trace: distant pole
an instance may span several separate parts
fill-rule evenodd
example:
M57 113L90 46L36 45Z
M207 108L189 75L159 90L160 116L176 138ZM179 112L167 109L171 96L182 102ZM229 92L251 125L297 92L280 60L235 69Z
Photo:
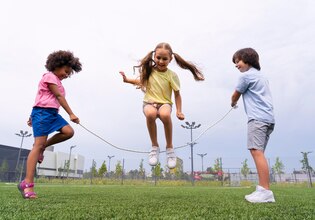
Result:
M94 168L93 170L95 163L93 158L92 162L91 171L90 179L90 183L92 186L93 172Z
M196 154L199 155L201 157L202 167L202 173L204 170L203 161L203 157L207 155L207 153L203 153L205 154Z
M123 186L124 176L124 164L125 160L123 159L122 168L122 172L121 176L122 174L121 179L121 183Z
M33 134L28 134L28 131L26 131L20 130L20 133L16 133L14 134L22 138L21 141L20 148L18 154L16 165L15 171L16 169L17 171L19 163L20 159L21 151L23 143L24 138L27 137L29 137Z
M20 172L19 182L23 181L22 180L22 175L24 170L24 166L25 160L26 157L22 157L23 159L22 166Z
M270 181L269 179L270 182L275 182L275 178L277 177L273 178L272 164L271 166L270 158L268 158L269 173L269 177Z
M223 172L222 163L222 159L220 156L220 165L221 179L221 185L223 186L224 179L223 178Z
M304 158L307 171L309 180L309 187L312 187L312 184L311 171L308 160L308 154L313 152L300 152L302 153Z
M191 151L191 178L192 186L194 186L194 174L193 157L193 147L196 143L194 142L193 144L193 135L192 130L195 129L199 128L202 125L200 124L199 124L195 126L195 122L190 123L186 121L185 124L187 125L181 125L182 127L186 129L190 129L191 143L190 141Z
M68 163L67 172L67 178L68 180L69 170L70 166L71 156L72 149L76 147L76 145L74 145L70 147L69 159Z
M109 166L108 171L109 174L110 172L110 164L111 158L116 157L114 155L110 156L108 154L109 162L108 168Z

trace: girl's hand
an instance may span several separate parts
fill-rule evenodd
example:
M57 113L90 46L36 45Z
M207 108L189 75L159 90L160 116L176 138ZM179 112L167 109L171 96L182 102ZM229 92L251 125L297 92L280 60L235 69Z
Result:
M181 112L177 112L176 115L179 120L184 120L185 118L184 114Z
M79 124L80 122L79 118L75 115L73 114L70 115L70 120L75 123Z
M27 122L27 125L31 127L32 127L32 120L30 116Z
M127 82L127 78L124 72L122 71L119 72L123 78L123 82Z
M204 81L205 80L204 76L200 76L200 74L198 77L200 81Z

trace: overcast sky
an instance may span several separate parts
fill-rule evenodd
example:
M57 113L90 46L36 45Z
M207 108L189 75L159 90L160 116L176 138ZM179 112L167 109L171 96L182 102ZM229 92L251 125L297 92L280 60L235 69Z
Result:
M181 83L181 91L185 121L179 121L173 112L173 132L174 146L180 146L190 141L190 131L180 126L186 121L200 123L201 127L193 131L193 136L196 137L230 110L230 99L240 74L231 61L233 53L240 48L253 47L258 51L263 74L269 78L275 108L276 126L266 150L266 156L273 166L277 156L283 163L287 172L301 169L302 152L314 151L309 156L310 165L315 169L315 144L314 137L315 111L314 96L315 77L313 65L315 61L315 2L311 0L263 0L259 1L247 0L232 1L180 0L126 0L104 1L63 0L47 1L34 0L24 1L2 1L0 9L0 39L1 109L0 144L19 147L22 139L14 134L22 130L32 133L32 129L26 125L35 97L39 80L46 71L44 66L48 55L55 50L71 50L83 63L83 70L69 79L63 81L69 104L84 126L115 145L133 150L150 151L150 141L142 109L143 93L131 85L123 83L118 71L123 70L130 77L135 77L132 67L160 42L168 42L176 53L200 66L206 78L205 82L195 82L191 73L179 68L173 60L169 67L178 73ZM250 167L255 167L252 159L246 147L247 120L241 99L238 109L232 111L224 120L203 134L194 148L195 170L201 170L201 158L196 154L207 153L204 159L204 167L213 166L215 158L222 157L223 168L239 168L247 158ZM95 158L98 168L108 155L116 155L111 161L112 169L118 161L125 159L125 170L138 169L141 159L144 159L145 170L150 171L146 154L137 154L118 150L106 144L77 125L72 123L76 135L71 139L55 146L55 151L68 152L71 145L77 145L71 153L84 155L86 170ZM176 150L177 155L184 160L184 171L190 171L190 147ZM158 135L161 148L165 149L165 140L161 122L158 121ZM34 140L30 137L25 139L23 148L31 149ZM61 107L60 114L69 121L68 116ZM161 154L161 164L165 167L165 155Z

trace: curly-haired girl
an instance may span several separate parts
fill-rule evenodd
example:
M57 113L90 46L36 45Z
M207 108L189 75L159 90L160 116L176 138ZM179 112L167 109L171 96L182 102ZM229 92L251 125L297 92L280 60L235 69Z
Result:
M65 90L61 82L62 80L70 77L75 72L81 72L81 64L78 58L74 57L72 53L68 51L57 51L50 54L47 59L45 67L49 71L44 74L39 84L34 106L33 107L31 115L27 123L28 125L33 127L34 141L33 147L28 156L27 163L26 176L24 180L17 185L24 199L32 199L37 198L36 194L33 189L34 187L34 177L36 165L37 162L41 163L44 157L43 154L46 147L62 142L70 138L74 135L74 130L62 116L58 114L59 108L61 105L69 115L71 121L79 124L79 119L72 111L65 98ZM57 130L59 132L48 139L48 135Z
M167 43L161 43L156 46L155 50L150 52L141 60L140 65L134 67L139 68L140 78L132 79L127 78L123 71L119 73L123 76L123 81L126 83L130 83L136 85L142 89L145 93L143 105L143 111L146 119L147 126L152 144L152 148L149 157L149 164L153 166L157 165L159 161L159 145L157 139L157 132L156 119L159 118L164 125L166 142L167 166L171 169L176 166L176 156L174 152L172 140L172 123L171 119L172 103L172 93L174 90L176 110L176 115L179 120L184 120L185 116L182 112L182 101L180 93L180 82L177 74L168 68L168 65L174 56L176 62L181 68L189 70L193 75L195 80L204 80L203 74L201 72L194 64L186 61L176 53L173 52L171 46Z

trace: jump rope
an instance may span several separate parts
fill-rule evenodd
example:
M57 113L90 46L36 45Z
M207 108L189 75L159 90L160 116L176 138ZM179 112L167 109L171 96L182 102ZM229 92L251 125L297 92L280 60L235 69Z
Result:
M187 143L187 144L180 146L174 147L174 149L178 149L186 147L192 144L195 144L197 140L201 138L207 131L215 126L225 119L230 113L232 110L237 108L237 106L235 106L233 107L219 119L210 125L202 132L192 141ZM116 149L128 152L139 153L151 153L147 151L133 150L134 149L120 147L111 143L94 132L87 128L83 125L80 123L78 124L85 130L105 143L111 146ZM161 153L164 152L166 151L161 151Z

